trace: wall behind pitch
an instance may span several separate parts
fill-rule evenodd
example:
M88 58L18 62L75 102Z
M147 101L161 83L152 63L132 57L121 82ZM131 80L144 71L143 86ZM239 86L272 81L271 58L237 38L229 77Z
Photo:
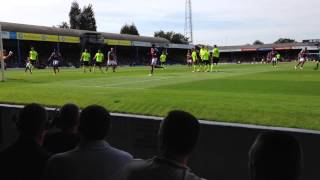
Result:
M304 168L302 180L316 180L320 175L318 168L318 162L320 162L320 136L319 132L313 131L307 131L295 129L275 128L235 124L220 123L202 122L200 138L197 146L190 160L189 164L192 170L197 174L208 179L230 180L231 179L249 179L247 166L248 162L248 151L255 138L261 131L272 130L286 131L296 137L300 142L304 152ZM112 130L107 139L112 145L125 150L131 153L138 158L152 158L157 152L157 132L161 119L156 117L134 116L119 114L112 114ZM15 122L20 106L0 106L0 120L2 128L0 134L2 134L2 141L0 141L0 149L11 143L17 138L17 134L14 121ZM48 109L50 118L53 119L53 109Z

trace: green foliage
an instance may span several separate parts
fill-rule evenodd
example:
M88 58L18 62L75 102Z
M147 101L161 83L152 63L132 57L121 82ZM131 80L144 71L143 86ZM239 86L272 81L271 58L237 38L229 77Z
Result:
M279 38L278 40L273 43L276 44L289 43L293 43L297 42L293 39L285 38Z
M139 33L135 24L133 23L130 25L126 24L122 26L121 31L120 29L120 34L124 34L135 35L139 35Z
M263 41L257 40L252 44L255 45L263 45L265 43L261 42Z
M154 37L156 37L163 38L168 40L172 43L179 44L188 44L188 38L183 35L182 34L173 32L174 31L165 32L161 30L159 31L158 31L154 33Z
M88 6L84 6L82 11L79 7L79 4L75 1L74 1L71 6L71 9L69 15L70 21L70 25L71 29L76 29L85 30L96 31L97 28L96 23L95 17L92 5L90 3Z
M80 20L81 24L80 25L80 29L85 30L96 31L97 28L96 23L95 17L92 5L90 3L89 5L84 7L82 12L81 14L81 18Z
M81 10L77 1L73 1L71 7L69 14L69 18L70 28L73 29L80 29L80 21L79 21L81 14Z
M0 84L0 103L23 104L35 102L54 107L70 102L75 103L82 107L92 104L102 105L113 112L118 112L147 115L164 116L171 110L178 109L190 112L200 119L229 122L256 124L261 125L290 127L320 130L320 103L319 99L320 83L319 72L313 70L314 64L307 63L303 71L293 69L295 63L281 63L278 70L274 69L269 65L261 64L222 65L218 67L219 72L213 73L192 73L186 66L172 66L165 70L158 70L153 77L146 76L150 67L120 68L117 73L83 73L81 69L62 69L58 75L53 75L52 69L40 70L35 70L32 75L25 74L23 70L10 70L6 72L7 81Z
M62 22L59 26L58 24L58 28L61 28L70 29L70 27L68 23L66 22Z

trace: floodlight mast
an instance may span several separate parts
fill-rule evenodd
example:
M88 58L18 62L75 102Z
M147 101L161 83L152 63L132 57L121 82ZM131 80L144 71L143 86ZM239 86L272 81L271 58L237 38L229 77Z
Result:
M4 72L5 70L4 58L3 45L2 29L1 22L0 23L0 53L1 69L1 81L4 82L5 80Z
M187 36L189 43L193 43L193 32L192 15L192 7L191 0L186 0L185 9L185 25L184 34L186 38Z

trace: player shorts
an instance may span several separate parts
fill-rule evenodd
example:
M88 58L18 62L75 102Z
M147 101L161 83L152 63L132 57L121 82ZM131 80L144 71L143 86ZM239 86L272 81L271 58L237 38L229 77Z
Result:
M117 62L114 60L108 60L107 65L110 66L117 66Z
M152 58L151 63L152 66L156 66L157 64L158 59L156 58Z
M26 69L27 68L31 69L32 65L29 61L26 65Z
M299 59L299 62L303 62L306 61L306 58L302 57Z
M215 57L212 58L212 63L217 64L219 62L219 58Z
M189 64L192 64L192 60L187 60L188 65Z
M275 56L273 59L272 57L272 62L276 62L277 60L277 58Z
M201 62L205 65L209 65L210 64L209 60L205 60Z
M101 67L103 63L101 62L95 62L95 65Z
M53 67L58 67L59 65L59 61L57 60L53 60L53 64L52 62Z
M32 60L30 60L30 64L33 65L37 64L36 63L36 61Z
M83 65L85 66L89 66L90 65L89 61L83 61Z
M192 60L193 65L194 64L197 64L198 60L196 59L197 60Z

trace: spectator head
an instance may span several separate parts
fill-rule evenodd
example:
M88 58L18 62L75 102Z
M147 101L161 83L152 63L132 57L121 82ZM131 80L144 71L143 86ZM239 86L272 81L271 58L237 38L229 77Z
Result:
M93 105L86 108L81 112L80 119L79 127L78 129L80 133L83 138L89 141L102 140L105 138L110 128L110 123L111 125L110 119L110 115L109 113L104 107L96 105Z
M173 156L177 155L188 156L193 150L195 146L198 139L200 129L200 125L197 119L192 115L186 112L180 111L171 111L168 115L162 122L160 126L159 134L160 140L160 149L162 154L167 155L173 155Z
M45 129L47 121L48 116L46 110L41 105L33 103L33 104L26 105L20 112L19 115L19 119L17 123L17 126L21 136L29 138L36 138L40 137L43 133Z
M302 167L302 151L300 146L297 140L293 137L284 133L276 132L266 132L260 134L256 139L250 150L249 155L249 163L250 175L252 180L296 180L299 178Z
M58 118L56 124L57 128L61 129L62 131L75 130L79 123L80 110L78 106L74 104L65 104L60 110Z

